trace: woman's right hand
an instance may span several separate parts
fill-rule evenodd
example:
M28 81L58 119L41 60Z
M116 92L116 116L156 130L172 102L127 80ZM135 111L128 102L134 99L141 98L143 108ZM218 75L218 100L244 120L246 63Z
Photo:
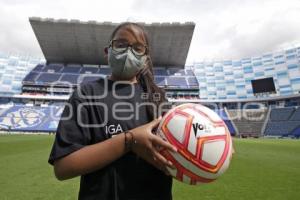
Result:
M149 123L146 124L130 130L136 143L132 146L132 148L133 152L137 154L137 155L156 167L157 168L163 171L167 174L168 174L168 172L166 167L174 168L173 164L169 161L162 155L159 152L159 150L164 149L174 152L178 151L177 150L176 148L166 141L165 141L160 137L152 133L152 130L158 126L161 120L161 116L160 118L155 119Z

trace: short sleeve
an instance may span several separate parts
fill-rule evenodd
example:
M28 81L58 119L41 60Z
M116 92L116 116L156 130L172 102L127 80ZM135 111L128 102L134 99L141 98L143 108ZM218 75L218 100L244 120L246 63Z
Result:
M81 106L81 109L78 110L79 105L84 102L84 99L80 98L76 89L71 96L69 100L65 106L61 116L56 133L55 139L48 161L48 163L53 165L54 161L58 159L68 155L80 149L89 144L90 136L90 129L80 126L80 122L85 122L89 121L88 110L87 112L86 108ZM82 119L78 120L78 115Z

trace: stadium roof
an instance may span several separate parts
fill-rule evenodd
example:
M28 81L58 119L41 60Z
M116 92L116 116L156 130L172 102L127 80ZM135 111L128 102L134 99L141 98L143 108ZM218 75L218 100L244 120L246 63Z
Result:
M60 19L56 20L49 18L30 17L29 20L44 55L48 62L94 64L106 65L103 49L108 45L110 35L118 23L104 22L100 23L95 21L82 22L78 20L70 20ZM184 67L194 30L196 24L192 22L180 23L175 22L173 23L154 23L148 24L142 23L149 35L151 55L155 66L169 66Z

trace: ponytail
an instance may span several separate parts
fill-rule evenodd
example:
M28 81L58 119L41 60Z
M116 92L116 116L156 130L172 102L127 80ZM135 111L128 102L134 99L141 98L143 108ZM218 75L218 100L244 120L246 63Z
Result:
M159 112L159 108L162 102L167 102L167 100L165 96L165 91L157 86L154 81L153 71L153 67L152 62L150 56L148 56L145 68L137 75L137 79L144 91L144 92L148 94L148 99L147 99L152 105L151 105L147 105L146 108L149 116L151 120L152 120L160 114ZM154 106L154 110L152 106L153 104Z

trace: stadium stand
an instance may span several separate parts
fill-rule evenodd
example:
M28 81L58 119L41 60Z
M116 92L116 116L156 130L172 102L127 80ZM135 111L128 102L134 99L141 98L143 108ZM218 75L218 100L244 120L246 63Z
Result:
M293 121L300 121L300 107L295 108L295 111L293 113L293 115L291 115L290 120Z
M300 128L298 127L292 131L291 134L292 136L296 138L300 138Z
M77 87L79 83L91 81L107 75L111 73L111 69L107 66L103 65L102 66L86 67L81 65L69 64L65 65L56 63L57 64L53 64L43 65L39 64L31 71L26 76L23 81L23 92L37 92L48 91L40 89L42 87L67 87L71 86L72 88ZM197 80L192 70L187 69L173 68L165 68L162 67L154 69L155 82L161 87L165 88L167 90L192 90L195 92L199 92L199 85Z
M27 93L25 92L45 93L43 92L55 93L59 94L60 93L69 93L74 90L64 90L64 88L70 88L68 87L75 88L78 84L94 80L104 76L109 73L110 73L110 69L106 67L100 68L97 66L92 66L94 67L88 66L86 67L79 64L68 64L66 65L62 64L57 63L53 64L48 64L43 65L39 64L31 71L27 75L23 80L22 92ZM56 88L54 92L48 88Z
M215 111L223 120L227 126L229 131L232 136L235 136L237 133L236 129L227 113L225 109L217 109L219 110L215 110Z
M253 89L250 81L263 78L273 77L277 94L262 94L265 96L275 97L279 96L298 95L300 90L300 59L299 61L300 53L300 47L296 47L278 52L270 53L259 56L235 60L213 61L207 61L199 62L194 64L195 74L200 84L200 94L201 98L210 100L217 99L244 99L257 98L253 93Z
M242 137L258 137L263 136L263 127L265 122L267 118L268 110L266 109L243 109L241 110L226 110L229 114L229 118L235 126L239 132L236 134Z
M80 80L88 81L93 80L98 77L88 77L87 74L94 75L105 76L112 71L108 68L103 49L107 47L107 43L110 39L111 32L116 28L117 24L108 22L82 22L78 20L66 20L62 19L58 20L47 18L32 17L29 20L44 55L47 61L47 65L43 66L37 66L25 79L22 91L27 93L34 92L41 92L45 93L50 92L54 86L56 94L65 93L64 87L75 87L79 84ZM195 98L199 97L199 85L192 68L186 67L185 64L196 23L190 22L181 23L175 22L173 23L161 23L143 24L146 30L150 33L149 38L151 49L151 53L152 63L154 67L155 82L161 87L168 91L168 96L175 98ZM90 50L88 51L82 51L79 47ZM87 78L81 78L83 73ZM78 28L71 28L70 24ZM95 66L94 67L86 66L87 64ZM46 30L49 34L44 34ZM71 36L73 34L79 37ZM162 39L163 38L168 38L168 40ZM52 88L49 88L50 83Z
M237 60L205 61L195 63L189 66L185 66L187 56L195 25L194 23L154 23L145 25L147 30L156 37L150 38L152 49L153 69L155 81L158 85L166 90L169 98L175 103L193 102L198 103L224 103L215 110L220 115L227 125L231 135L257 137L266 135L279 137L284 136L300 137L300 77L300 47L290 49ZM55 131L65 102L69 97L70 92L82 82L92 81L112 73L99 49L103 49L107 44L110 33L117 24L111 23L100 23L34 18L30 18L30 22L46 60L21 56L9 55L0 53L0 126L2 130L12 131L47 132ZM262 96L254 96L251 80L273 77L276 90L275 94L262 94ZM255 107L241 111L237 105L253 101L263 102L268 109L259 109ZM171 36L172 43L155 40ZM81 51L78 46L90 50L88 51ZM75 34L79 37L71 37ZM276 108L280 106L285 108Z
M46 65L44 66L39 64L24 78L23 82L26 84L27 82L34 83L49 83L62 80L62 77L67 77L69 76L78 77L82 74L98 74L105 75L110 74L111 70L108 66L104 66L100 68L94 67L85 67L79 66L75 67L65 66L61 64L51 65L53 64ZM188 88L191 87L198 87L198 82L195 76L191 70L186 70L189 72L186 72L177 68L168 69L164 68L160 68L158 69L154 69L154 74L158 81L166 81L167 85L179 87L183 85ZM174 70L178 70L175 72L181 71L181 73L174 73ZM78 84L79 82L74 83ZM73 82L75 81L70 81Z
M44 59L25 56L12 55L3 53L0 52L0 95L7 95L20 94L21 92L22 85L22 81L27 74L28 73L39 63L43 63Z
M300 108L292 107L287 107L283 108L273 108L271 111L269 121L268 121L266 126L265 133L266 136L283 137L285 136L298 137L300 136L300 120L299 116Z
M43 132L55 132L63 109L65 107L56 105L48 106L47 105L41 106L36 106L30 105L32 106L21 104L17 105L6 106L6 108L2 107L0 117L0 130L13 131L20 131Z
M290 118L293 113L294 113L295 109L294 107L288 107L286 108L280 108L272 109L271 114L270 112L270 117L271 121L286 121Z

